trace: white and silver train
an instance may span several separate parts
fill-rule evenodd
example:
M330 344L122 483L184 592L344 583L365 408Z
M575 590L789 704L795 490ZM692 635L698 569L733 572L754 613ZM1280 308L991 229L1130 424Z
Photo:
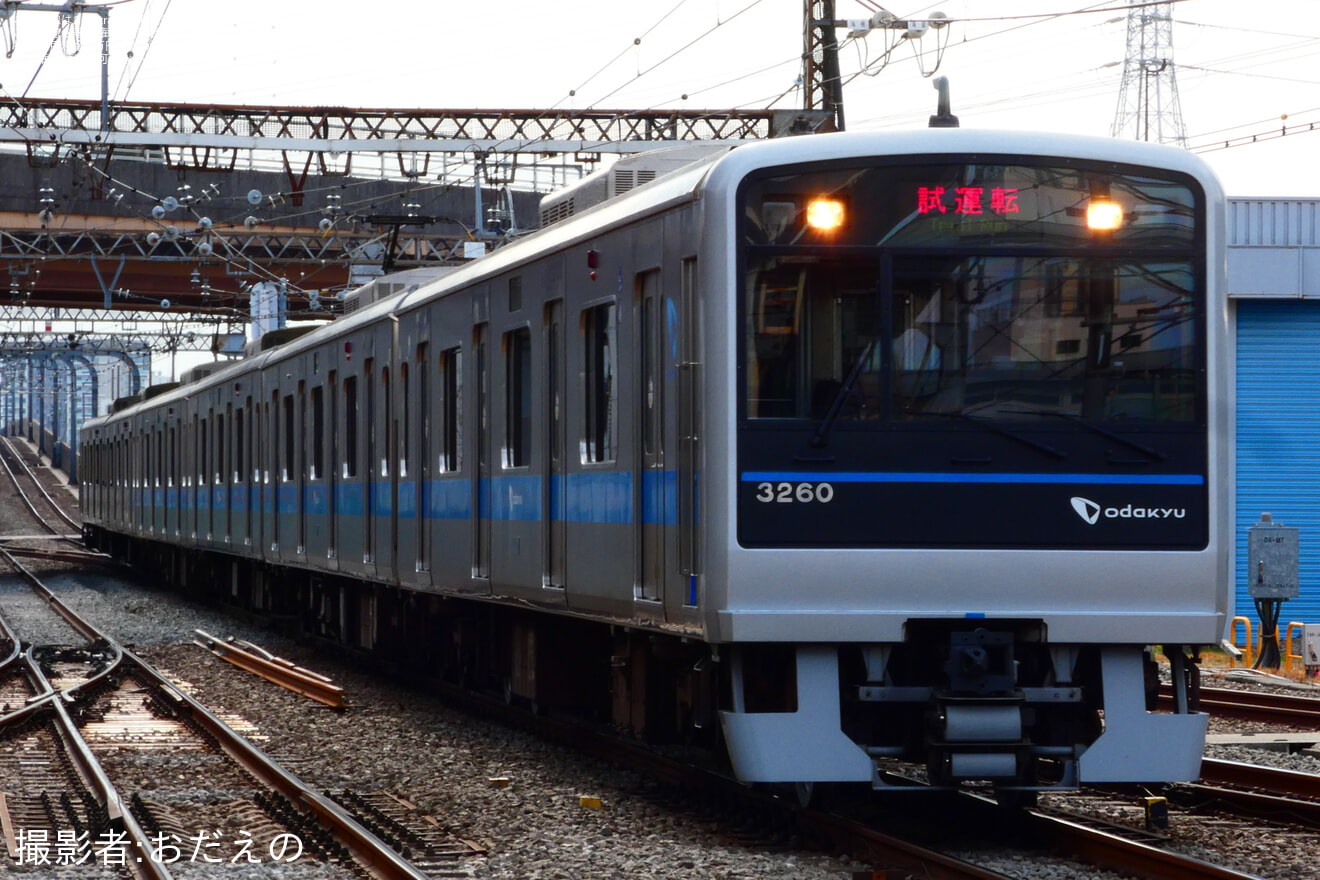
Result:
M1137 143L1022 133L936 130L796 137L722 150L589 208L585 186L549 205L562 220L409 293L386 299L191 383L151 392L82 427L86 540L153 570L189 590L246 607L419 673L496 690L545 710L584 711L651 738L724 742L738 777L762 782L889 784L892 769L919 763L938 787L983 780L1017 793L1096 782L1186 780L1197 777L1207 718L1196 711L1196 646L1219 642L1225 626L1231 548L1231 361L1225 291L1224 196L1206 165L1185 151ZM1153 712L1156 644L1173 664L1175 710Z

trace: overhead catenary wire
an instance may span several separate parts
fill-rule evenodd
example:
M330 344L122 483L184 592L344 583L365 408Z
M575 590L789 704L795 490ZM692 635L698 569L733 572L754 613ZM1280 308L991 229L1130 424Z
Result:
M123 93L122 97L117 97L117 100L126 100L143 68L158 33L172 4L172 0L166 0L165 5L147 42L133 75Z
M676 56L702 38L698 36L697 40L690 41L690 42L669 55L658 63L649 67L646 71L642 71L638 76L640 76L652 70ZM713 28L707 30L705 34L708 34L719 27L732 21L744 12L758 4L754 3L749 6L745 7L737 12L732 17L723 20ZM671 8L659 21L644 33L650 33L657 26L672 14L683 3L681 3L676 6ZM449 186L456 185L454 182L445 184L429 185L422 188L419 191L423 192L427 190L433 189L437 186ZM285 212L282 216L285 218L291 218L311 212ZM475 170L473 174L457 182L457 185L462 185L466 180L471 179L475 182ZM730 81L734 81L749 77L756 74L747 74ZM1039 16L1033 17L1033 23L1043 19ZM1085 9L1081 10L1075 10L1072 12L1085 12L1091 10ZM780 63L792 63L794 59L790 59ZM613 94L621 89L616 89L609 94ZM139 66L138 71L142 69L140 64ZM595 103L599 103L600 100L605 100L602 98ZM159 21L157 24L157 28L159 28ZM1048 15L1045 19L1049 19ZM771 67L775 66L779 65L771 65ZM635 81L635 77L632 81Z
M1065 96L1092 93L1098 97L1107 88L1102 83L1094 86L1084 84L1062 88L1055 88L1026 93L1018 93L986 101L972 101L962 104L967 111L997 106L1011 106L1030 101L1034 107L1042 103L1041 99L1055 96L1054 101L1062 100ZM1210 62L1214 64L1223 64L1246 60L1268 54L1275 62L1279 52L1305 47L1312 43L1312 38L1307 37L1281 48L1277 47L1236 54ZM924 118L924 113L913 112L896 116L874 117L862 120L857 124L880 123L892 124ZM1020 25L967 39L957 45L961 46L973 42L1003 35L1024 26ZM1096 6L1066 14L1074 14L1078 12L1096 13L1114 11L1115 7L1100 4ZM859 74L853 73L844 83L850 82ZM967 21L967 19L953 19L952 21ZM1191 64L1179 66L1192 68ZM1227 74L1236 71L1222 71Z
M152 0L144 0L144 5L125 57L130 60L134 58L137 45L145 22L151 10ZM126 63L121 69L112 94L114 100L120 100L119 94L130 65Z
M613 96L642 77L652 72L675 58L713 33L741 16L748 11L760 5L764 0L755 0L736 12L728 18L720 20L716 24L673 51L659 61L644 70L639 71L634 78L602 96L591 104L590 108L596 107L603 101Z
M565 97L556 102L556 106L573 97L593 80L630 51L641 45L640 43L689 0L679 0L679 2L663 15L629 45L623 49L609 61L603 65L580 84L569 92Z
M1021 27L1025 27L1071 15L1103 13L1156 5L1156 3L1144 3L1116 5L1112 3L1098 3L1083 8L1054 13L1043 13L1034 15L1014 16L990 16L982 18L963 18L951 20L958 24L975 21L999 21L1022 20L1027 24L1018 24L1013 28L996 31L995 33L974 37L963 42L971 42L1004 33ZM460 175L456 175L441 183L425 184L419 187L416 192L423 193L440 188L466 185L470 182L476 182L478 171L474 170L470 173L464 172ZM708 92L729 84L750 78L779 66L794 63L797 59L789 58L782 62L762 67L755 71L737 76L727 80L722 83L686 93L688 95ZM307 215L313 213L314 209L298 211L294 210L282 211L271 217L269 222L277 222L281 219L289 219ZM606 96L594 102L593 107L610 96L637 81L638 77L661 65L657 64L649 67L644 71L639 71L638 75ZM654 24L643 35L649 34L676 12L684 3L680 2L673 6ZM1009 106L1020 98L1006 98L980 106ZM1059 95L1086 93L1090 88L1086 86L1074 86ZM302 194L308 195L333 189L333 186L303 191ZM352 210L361 204L369 204L369 201L355 201L350 206L346 206L346 210ZM594 81L599 72L586 80L584 84ZM637 44L625 48L619 58ZM683 51L685 47L680 47L673 55ZM777 97L781 101L785 93L780 93ZM861 72L851 74L849 81ZM139 62L137 74L143 69ZM391 201L395 196L383 197ZM740 106L750 106L749 102ZM155 27L160 28L159 20ZM1038 94L1051 94L1047 91Z
M24 90L20 99L25 99L49 58L55 46L58 42L66 24L65 18L61 15L57 30L42 59L27 86Z

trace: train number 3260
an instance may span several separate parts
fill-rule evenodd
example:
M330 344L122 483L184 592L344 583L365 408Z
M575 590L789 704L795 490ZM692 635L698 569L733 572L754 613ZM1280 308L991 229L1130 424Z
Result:
M825 482L820 483L760 482L757 487L756 501L767 503L829 503L834 497L833 485Z

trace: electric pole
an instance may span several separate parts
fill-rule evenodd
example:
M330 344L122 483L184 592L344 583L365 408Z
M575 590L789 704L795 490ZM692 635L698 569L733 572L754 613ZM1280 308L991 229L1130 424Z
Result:
M76 0L68 0L63 4L35 3L24 3L19 0L0 0L0 22L9 23L18 12L44 11L59 13L61 29L75 26L74 19L84 13L99 15L101 19L101 111L100 130L109 131L109 16L111 3L92 5ZM8 48L13 51L13 44Z
M836 27L834 0L804 0L803 105L804 110L825 110L831 113L833 119L832 130L827 122L820 131L843 131L845 127Z

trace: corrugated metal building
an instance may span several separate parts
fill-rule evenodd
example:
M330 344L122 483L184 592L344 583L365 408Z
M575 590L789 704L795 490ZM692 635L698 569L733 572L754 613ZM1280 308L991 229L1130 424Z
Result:
M1237 395L1236 613L1250 617L1254 628L1258 621L1253 603L1246 591L1246 536L1262 512L1269 511L1277 522L1300 528L1300 599L1285 601L1280 619L1281 628L1291 621L1320 622L1320 199L1230 199L1228 218L1228 287L1236 323Z

